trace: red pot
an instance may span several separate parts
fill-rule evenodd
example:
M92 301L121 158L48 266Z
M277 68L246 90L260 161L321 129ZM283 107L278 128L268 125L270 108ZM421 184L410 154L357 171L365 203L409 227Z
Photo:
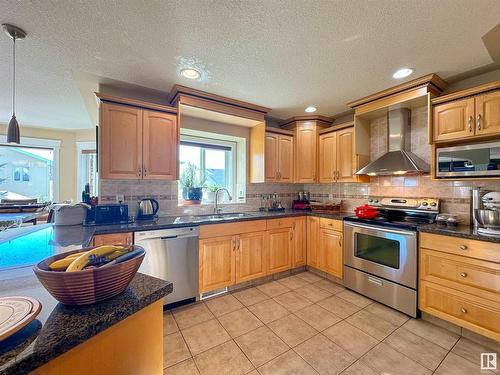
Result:
M365 204L365 205L357 207L354 211L357 217L365 219L372 219L376 217L379 213L378 209L375 207Z

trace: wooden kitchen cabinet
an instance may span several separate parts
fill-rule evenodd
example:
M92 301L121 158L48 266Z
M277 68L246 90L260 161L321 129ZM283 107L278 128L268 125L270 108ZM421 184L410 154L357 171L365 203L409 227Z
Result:
M106 103L102 103L100 110L99 143L100 177L104 179L141 179L142 155L142 110L137 108Z
M96 247L104 245L132 245L133 241L133 235L130 231L125 233L120 233L102 234L94 235L92 241L92 245Z
M213 238L201 239L199 242L199 291L200 293L226 287L235 283L235 258L236 242L234 236L222 236Z
M433 111L433 136L435 141L442 141L466 138L474 135L474 98L468 98L466 99L458 100L434 106Z
M300 217L294 219L293 224L293 247L292 268L301 266L306 265L307 261L307 222L306 217Z
M476 132L477 135L485 135L500 134L500 90L489 93L480 95L475 98Z
M293 245L292 228L280 228L267 231L268 242L268 272L273 273L285 271L291 268L291 261Z
M179 130L177 124L177 116L166 113L150 111L143 111L143 174L142 179L152 179L175 180L177 175L177 171L178 165L177 158L179 139Z
M307 265L319 269L321 268L320 262L319 245L320 225L320 221L319 217L308 216L307 219Z
M289 135L281 134L270 132L266 132L265 151L265 176L266 182L293 182L293 167L294 163L293 158L293 136Z
M342 182L357 182L366 181L366 177L360 176L356 176L355 172L363 166L360 163L360 159L355 150L355 130L353 125L335 130L324 132L319 135L319 182L323 183Z
M173 180L177 179L179 132L176 114L150 110L131 106L116 104L103 101L100 107L99 142L98 152L100 169L100 177L104 179L154 179Z
M337 132L330 132L329 133L321 134L319 137L319 183L330 183L335 182L336 178L337 168Z
M498 88L500 85L499 81L439 97L432 100L433 107L432 132L434 142L473 140L477 138L490 138L500 135L500 91Z
M320 267L323 271L341 279L343 276L343 257L342 234L341 232L335 231L328 229L320 228L319 243L319 249Z
M267 257L266 232L253 232L236 236L236 255L235 282L238 283L247 281L264 276L267 274Z

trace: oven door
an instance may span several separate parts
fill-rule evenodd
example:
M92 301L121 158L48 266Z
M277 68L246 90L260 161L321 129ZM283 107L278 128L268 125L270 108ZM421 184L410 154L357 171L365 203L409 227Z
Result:
M344 222L344 263L346 265L382 278L416 289L417 281L417 241L416 232L368 225L348 222Z

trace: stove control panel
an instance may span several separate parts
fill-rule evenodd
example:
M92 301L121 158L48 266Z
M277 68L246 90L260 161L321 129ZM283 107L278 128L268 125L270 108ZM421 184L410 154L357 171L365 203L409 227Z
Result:
M432 211L439 212L439 199L427 198L386 198L388 197L380 198L375 198L369 198L368 203L369 205L382 208L393 209L413 210Z

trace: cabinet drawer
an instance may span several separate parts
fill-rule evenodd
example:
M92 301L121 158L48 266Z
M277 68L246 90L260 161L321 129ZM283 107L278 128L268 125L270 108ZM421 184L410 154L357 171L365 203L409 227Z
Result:
M112 245L131 245L133 241L132 242L132 237L133 237L131 232L126 232L124 233L119 233L103 234L95 235L92 242L93 246Z
M267 220L267 229L289 228L293 227L293 223L295 218L291 217L287 218L283 218L277 219Z
M496 340L500 340L500 303L490 301L432 283L422 281L420 295L420 309L424 311L461 326L469 329Z
M199 239L208 238L222 236L226 236L247 233L262 231L266 231L266 220L251 220L249 221L245 221L232 223L220 224L215 224L201 225L199 232Z
M496 263L488 262L425 249L421 249L420 256L421 261L420 265L421 275L421 279L433 282L472 294L493 300L500 300L500 265Z
M343 228L343 222L340 220L331 219L325 218L320 218L320 227L322 228L329 229L342 232Z
M420 247L468 257L500 263L500 244L490 242L466 239L462 238L425 233L420 233Z

